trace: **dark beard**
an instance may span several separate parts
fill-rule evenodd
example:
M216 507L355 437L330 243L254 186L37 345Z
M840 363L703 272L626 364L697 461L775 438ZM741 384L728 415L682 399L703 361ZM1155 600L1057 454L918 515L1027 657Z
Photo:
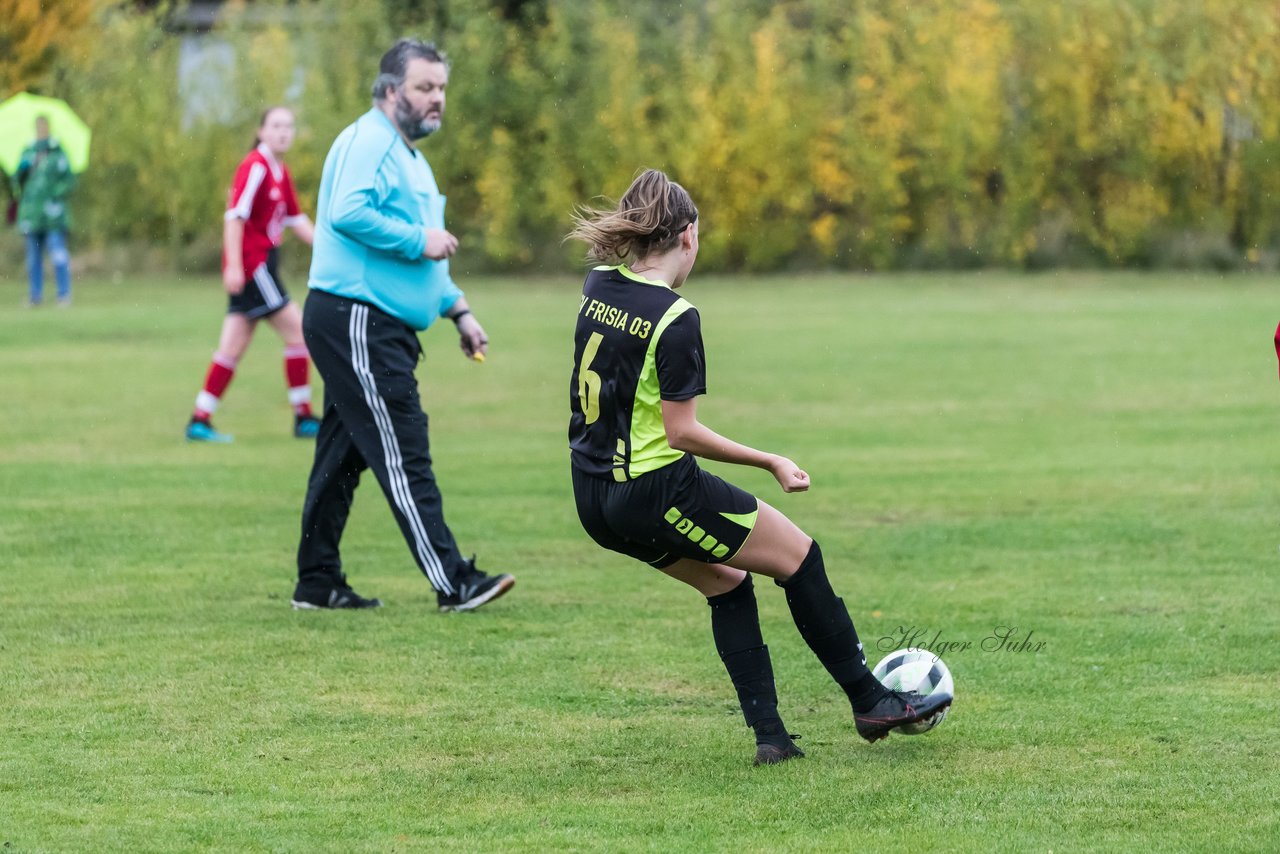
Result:
M413 114L412 108L403 97L397 98L395 111L396 123L404 135L411 141L416 141L426 137L438 130L440 122L428 122L425 118L419 119Z

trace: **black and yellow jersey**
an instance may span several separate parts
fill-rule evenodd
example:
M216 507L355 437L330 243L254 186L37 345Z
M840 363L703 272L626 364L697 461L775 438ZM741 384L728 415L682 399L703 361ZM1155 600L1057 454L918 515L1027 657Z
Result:
M570 389L571 409L569 436L573 466L586 474L623 482L679 460L684 454L668 445L662 419L660 400L686 400L706 392L705 358L697 310L664 283L647 279L622 266L594 268L586 278L576 325L574 363Z

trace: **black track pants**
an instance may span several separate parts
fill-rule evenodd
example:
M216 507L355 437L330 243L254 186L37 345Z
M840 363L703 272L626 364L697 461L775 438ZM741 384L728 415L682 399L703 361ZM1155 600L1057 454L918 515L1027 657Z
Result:
M422 409L414 370L421 351L415 331L371 305L313 290L304 303L303 334L312 359L325 384L324 410L302 515L302 534L298 554L299 582L324 586L341 572L339 545L361 471L371 468L390 505L416 563L436 591L452 595L456 578L463 564L453 536L443 518L442 499L431 468L427 417Z

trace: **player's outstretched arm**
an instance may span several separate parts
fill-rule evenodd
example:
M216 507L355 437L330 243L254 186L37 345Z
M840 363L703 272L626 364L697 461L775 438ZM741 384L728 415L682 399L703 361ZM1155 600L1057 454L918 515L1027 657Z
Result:
M699 422L696 413L697 398L681 401L661 401L664 427L668 442L672 448L706 459L761 468L770 472L786 493L808 490L810 483L808 474L787 458L757 450L725 438Z

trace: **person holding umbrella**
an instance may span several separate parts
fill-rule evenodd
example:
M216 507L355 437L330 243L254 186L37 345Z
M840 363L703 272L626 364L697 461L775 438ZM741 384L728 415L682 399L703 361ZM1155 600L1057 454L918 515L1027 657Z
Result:
M18 197L17 228L25 235L30 307L39 306L43 301L44 251L48 252L55 274L58 306L69 307L71 299L70 258L66 243L68 220L66 200L77 182L66 154L57 140L51 136L48 117L41 115L35 119L36 140L23 151L14 176L15 192Z

